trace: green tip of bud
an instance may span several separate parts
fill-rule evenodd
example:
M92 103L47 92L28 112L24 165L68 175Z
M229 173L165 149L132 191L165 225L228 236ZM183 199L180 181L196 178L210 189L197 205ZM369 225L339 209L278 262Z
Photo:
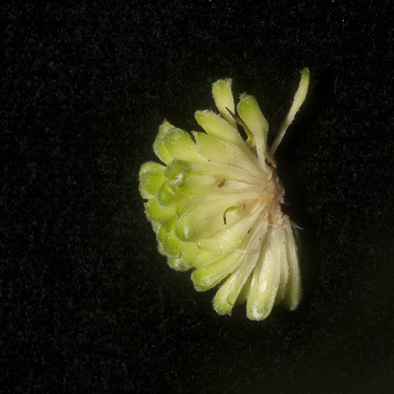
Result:
M183 183L185 177L190 170L191 166L187 161L175 159L168 165L165 171L165 177L168 182L171 186L175 188L179 188Z
M167 206L178 200L179 196L178 194L172 185L168 182L163 182L163 183L158 191L157 196L157 198L159 202L162 206Z
M153 162L147 162L142 165L139 174L140 185L139 188L141 194L143 198L150 199L156 196L157 193L165 179L164 175L165 167L157 163Z

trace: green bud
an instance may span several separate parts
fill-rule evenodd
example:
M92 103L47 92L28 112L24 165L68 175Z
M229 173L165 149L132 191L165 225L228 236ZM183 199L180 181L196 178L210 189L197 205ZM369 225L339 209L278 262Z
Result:
M145 210L148 220L153 221L161 221L167 219L174 218L176 210L176 205L172 205L164 206L160 204L157 198L154 198L149 200L149 201L145 203Z
M147 162L142 165L139 173L140 185L139 189L141 194L143 198L149 199L155 197L158 191L165 179L164 174L165 167L157 163L153 162Z
M164 140L165 137L169 131L170 130L174 128L174 126L169 123L170 122L164 121L159 128L159 131L157 135L153 145L153 149L156 155L163 163L168 164L173 158L167 149L165 145Z
M171 256L173 257L169 257L168 260L167 260L170 267L178 271L185 271L191 268L181 257L177 256Z
M176 237L174 229L172 229L172 230L168 232L166 237L164 241L163 240L163 245L168 254L174 256L179 256L180 252L181 247L182 249L183 242L181 241Z
M183 183L184 178L190 170L191 166L187 161L175 159L167 167L165 173L165 177L170 185L175 189L180 187Z
M178 200L180 196L174 188L174 187L170 185L166 180L161 186L157 194L157 198L159 202L162 206L167 206L173 203L177 200Z
M172 217L158 221L157 222L160 226L160 228L158 232L157 231L158 236L158 240L161 242L165 242L164 241L167 236L168 232L169 232L175 228L176 223L176 219L175 217Z

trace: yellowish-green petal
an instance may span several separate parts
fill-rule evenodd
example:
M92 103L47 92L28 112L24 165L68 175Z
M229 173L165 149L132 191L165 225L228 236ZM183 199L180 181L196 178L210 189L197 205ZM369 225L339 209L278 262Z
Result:
M247 303L247 317L253 320L262 320L268 316L274 305L280 280L280 243L280 237L277 236L277 229L273 229L267 235L254 272L252 278Z
M302 287L301 278L298 261L296 241L295 242L293 231L289 223L284 226L286 237L286 243L287 257L289 272L289 276L285 294L281 304L290 310L294 310L298 305L301 299L302 291Z
M243 255L242 261L238 269L230 275L219 289L214 299L214 309L220 314L230 314L232 309L241 293L242 290L254 268L259 254L254 251Z
M239 250L236 250L231 253L225 255L226 256L219 260L209 265L207 265L196 270L192 274L192 279L196 290L201 291L205 291L211 288L223 280L227 276L231 273L235 271L242 262L243 253Z
M240 220L240 216L233 212L229 213L226 218L226 224L224 223L223 215L227 208L234 205L237 201L226 200L213 200L203 203L196 209L183 214L179 219L176 226L176 233L179 239L186 241L192 241L209 237L213 234L226 228L226 225L232 225L236 221Z
M226 256L226 253L212 253L199 249L195 242L185 242L181 251L182 258L192 266L197 268L205 266L210 264L221 259Z
M283 300L286 293L289 275L289 266L287 258L287 246L285 230L280 226L277 233L278 234L279 254L278 263L280 271L280 278L279 285L275 301L276 304Z
M237 222L232 225L226 225L223 230L215 234L209 238L199 240L197 244L200 248L209 252L216 252L218 251L227 253L235 249L240 247L242 243L245 243L245 239L249 236L251 230L257 218L257 215L254 215L243 218Z
M164 139L165 146L170 154L173 158L191 161L199 161L201 158L197 150L196 146L189 133L185 131L178 128L171 128L167 133Z
M261 170L257 160L246 144L235 144L231 142L219 139L210 135L202 133L195 133L194 135L199 153L207 159L222 163L229 164L242 168L257 176L261 175Z
M186 199L179 204L176 209L176 213L178 218L182 218L185 215L195 211L201 208L202 205L210 201L211 201L215 200L213 196L205 195L201 195L196 196L193 196L187 199Z
M225 120L229 123L236 128L236 122L230 114L228 108L234 114L234 103L232 91L231 87L232 81L231 79L222 79L215 82L212 86L212 92L215 103L218 109Z
M235 142L240 144L244 142L237 129L220 116L211 111L206 110L204 111L197 111L195 114L195 118L198 124L204 129L206 133L212 136L222 140Z
M265 164L267 145L267 138L269 127L269 125L262 112L256 100L253 96L244 94L240 97L240 101L237 107L237 111L242 120L246 125L249 131L252 133L253 137L252 145L255 146L260 164L264 169Z

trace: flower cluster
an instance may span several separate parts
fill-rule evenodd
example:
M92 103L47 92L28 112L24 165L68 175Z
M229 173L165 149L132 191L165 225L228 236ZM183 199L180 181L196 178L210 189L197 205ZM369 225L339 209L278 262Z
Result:
M304 69L301 74L301 80L292 105L271 147L267 146L268 123L253 96L242 94L235 111L230 79L217 80L212 87L213 97L220 114L208 110L195 112L195 119L205 132L185 132L166 121L161 125L153 146L154 152L163 164L148 162L143 164L140 171L140 193L146 201L145 206L146 215L156 234L160 252L167 257L169 266L177 270L195 269L191 276L196 290L205 291L215 286L219 287L213 302L214 308L219 314L230 314L234 305L246 301L247 317L253 320L261 320L267 317L275 304L279 303L293 311L299 303L301 295L301 283L296 245L291 220L281 211L284 189L277 175L274 154L286 131L305 98L309 81L309 69ZM239 126L245 131L246 139L240 135Z

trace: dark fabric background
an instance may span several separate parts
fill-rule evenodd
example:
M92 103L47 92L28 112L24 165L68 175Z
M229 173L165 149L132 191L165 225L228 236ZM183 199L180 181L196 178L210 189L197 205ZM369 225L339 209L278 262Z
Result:
M394 191L393 9L388 1L216 1L120 1L7 3L1 7L1 140L0 249L1 322L0 337L0 392L46 392L221 393L392 393L394 381L393 329ZM247 321L244 306L237 307L231 317L217 316L210 305L215 292L196 293L187 273L173 272L158 252L153 231L145 218L138 190L138 169L144 161L155 159L151 147L159 125L164 118L185 129L197 129L193 114L196 109L212 108L211 83L217 79L231 76L236 94L246 91L256 96L275 134L287 111L299 80L299 71L307 65L312 73L309 97L278 151L279 172L287 188L287 210L302 228L303 251L301 265L305 289L301 307L291 314L278 308L263 322Z

